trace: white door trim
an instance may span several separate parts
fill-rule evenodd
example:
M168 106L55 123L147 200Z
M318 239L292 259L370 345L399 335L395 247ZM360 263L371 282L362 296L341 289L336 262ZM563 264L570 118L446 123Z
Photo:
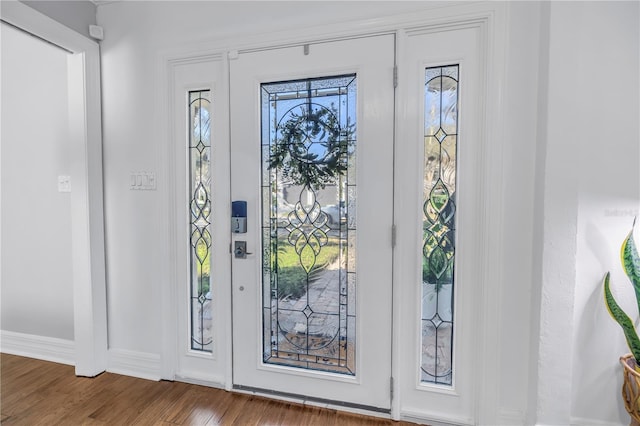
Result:
M17 1L7 1L2 3L0 14L3 21L70 52L68 72L69 92L69 122L73 156L71 173L72 179L71 203L74 310L75 367L76 375L93 377L107 369L107 322L104 237L102 154L100 71L100 60L98 44L35 10Z

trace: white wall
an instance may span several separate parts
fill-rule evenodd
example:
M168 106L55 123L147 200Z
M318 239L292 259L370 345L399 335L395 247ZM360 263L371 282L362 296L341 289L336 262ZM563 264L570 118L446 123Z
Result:
M640 2L621 3L589 3L584 5L581 18L582 29L579 34L577 72L573 78L578 79L580 91L570 90L578 101L579 127L576 135L578 166L578 198L576 272L574 311L572 397L572 416L626 424L629 418L618 395L622 384L621 367L617 361L620 355L629 352L621 329L609 316L603 303L602 278L606 271L612 271L612 286L621 303L634 319L638 316L632 285L622 271L619 258L620 245L631 227L633 217L640 215ZM636 230L636 241L640 240L640 231ZM603 394L617 397L603 398Z
M1 180L2 229L1 288L1 330L70 340L74 339L71 240L71 226L70 193L58 193L57 183L58 175L70 175L68 114L67 109L67 53L62 50L2 23L1 30L2 79Z
M548 93L544 94L546 105L545 133L541 139L546 151L544 169L539 165L539 182L544 181L542 292L538 378L537 423L542 424L625 424L629 422L620 397L621 373L617 358L628 351L621 330L608 316L603 301L601 280L606 270L611 270L614 285L623 305L636 315L633 294L621 270L618 254L620 245L640 207L640 134L638 122L639 112L639 6L637 2L602 2L552 3L549 7Z

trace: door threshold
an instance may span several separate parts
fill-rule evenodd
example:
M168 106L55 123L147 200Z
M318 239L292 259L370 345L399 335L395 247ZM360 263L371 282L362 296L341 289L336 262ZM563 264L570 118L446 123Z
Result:
M336 400L313 397L299 394L283 392L273 390L234 384L231 390L241 393L249 394L291 402L300 403L300 404L332 409L360 414L386 418L390 418L391 409Z

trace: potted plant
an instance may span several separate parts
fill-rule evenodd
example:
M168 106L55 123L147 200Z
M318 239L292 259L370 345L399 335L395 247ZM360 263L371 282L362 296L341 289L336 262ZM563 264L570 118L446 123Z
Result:
M617 303L610 290L610 275L608 271L604 278L604 291L605 303L610 314L622 328L631 353L621 357L620 362L623 368L624 378L622 393L625 407L632 419L631 426L640 426L640 366L638 362L640 358L640 340L632 320L621 308ZM623 242L621 249L621 260L623 268L633 286L639 311L640 311L640 258L634 240L633 234L635 223L635 218L631 230Z

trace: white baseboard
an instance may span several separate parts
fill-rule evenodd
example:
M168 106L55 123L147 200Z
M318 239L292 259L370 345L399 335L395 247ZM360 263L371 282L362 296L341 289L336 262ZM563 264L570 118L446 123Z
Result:
M571 417L571 425L580 426L626 426L630 423L606 421L591 419L575 417Z
M161 379L161 374L160 355L120 349L109 349L108 354L108 372L151 380L158 381Z
M431 426L470 426L474 424L473 419L461 416L442 415L442 414L430 411L421 410L415 409L401 409L400 416L401 420L422 424L428 424Z
M1 330L0 333L0 352L10 354L70 365L75 365L75 341L62 339Z
M501 425L525 425L525 413L519 410L513 409L507 409L503 408L499 410L498 417L499 415L498 422Z
M592 419L576 417L571 416L570 421L570 425L575 426L627 426L628 424L627 422L607 421ZM558 426L554 424L540 423L536 423L536 426Z
M191 374L188 372L175 373L175 381L177 381L209 387L225 390L226 389L224 381L222 377L211 375L204 375L195 373Z

